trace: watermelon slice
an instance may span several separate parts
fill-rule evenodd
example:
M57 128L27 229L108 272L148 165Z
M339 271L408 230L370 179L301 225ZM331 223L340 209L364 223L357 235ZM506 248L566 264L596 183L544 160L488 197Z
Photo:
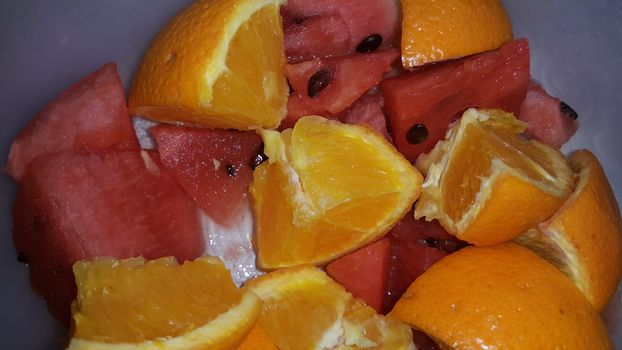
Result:
M5 171L18 181L22 177L29 163L40 156L68 150L81 151L99 151L109 149L140 149L132 127L126 104L123 87L115 64L108 63L67 89L55 100L46 105L39 113L17 136L12 145Z
M559 148L573 136L579 126L577 121L578 115L573 109L558 98L550 95L537 83L532 83L529 88L526 97L521 106L518 118L524 121L528 124L526 131L527 135L540 141L548 144L554 147Z
M367 54L354 54L337 58L317 59L286 66L286 75L293 90L289 98L287 106L288 110L288 117L282 122L282 127L292 127L297 120L306 115L319 115L333 118L344 113L356 100L381 81L385 72L391 71L391 65L399 56L399 50L391 49Z
M166 256L174 256L180 261L194 259L204 252L204 242L193 202L169 174L159 167L158 160L145 152L133 151L111 151L100 154L84 154L68 152L38 158L33 161L20 181L20 189L13 208L13 236L17 252L29 262L32 286L46 301L51 312L67 325L70 319L70 303L75 297L76 290L71 267L78 260L106 256L125 258L140 256L150 259Z
M444 138L449 123L461 116L462 112L469 107L498 108L518 114L522 102L525 98L530 80L529 47L526 38L510 42L496 51L488 52L457 60L424 67L418 70L385 80L380 84L384 99L386 112L391 126L393 139L398 150L410 160L414 162L419 154L429 152L439 140Z
M437 221L428 222L424 220L415 220L412 214L407 214L388 234L392 248L391 268L389 278L386 305L391 308L415 279L436 262L451 253L466 246L465 242L459 240L445 231Z
M326 268L327 274L343 286L356 297L361 299L369 306L373 308L378 312L382 312L386 289L388 280L389 266L391 255L391 246L388 238L384 238L339 258L329 264Z
M247 197L247 190L252 180L253 164L254 159L259 155L261 146L261 137L254 132L246 132L212 129L202 129L178 127L167 125L160 125L150 129L150 133L154 137L163 165L193 199L213 220L222 225L228 225L239 216L243 204Z
M285 49L289 62L299 62L319 58L344 55L356 52L369 52L375 49L392 47L399 38L400 18L400 12L399 3L394 0L378 0L362 2L358 0L289 0L282 11L285 37Z

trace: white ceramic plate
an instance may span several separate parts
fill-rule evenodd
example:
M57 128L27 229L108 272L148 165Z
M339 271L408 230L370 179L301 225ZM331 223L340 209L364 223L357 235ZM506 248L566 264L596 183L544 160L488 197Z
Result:
M13 138L44 104L56 96L67 86L108 61L116 61L126 86L142 54L157 31L176 11L187 4L190 0L90 0L2 0L0 4L0 99L0 162L4 164ZM505 4L511 16L516 37L528 37L531 45L532 73L551 94L561 97L580 114L581 128L564 150L569 151L579 148L588 148L595 152L603 164L619 201L622 197L622 113L617 109L622 100L622 2L615 0L574 1L568 0L506 0ZM42 301L30 291L26 266L17 263L12 241L10 208L17 188L8 176L0 176L0 341L2 349L61 349L65 340L64 330L48 314ZM619 290L608 309L603 314L618 349L622 347L622 296Z

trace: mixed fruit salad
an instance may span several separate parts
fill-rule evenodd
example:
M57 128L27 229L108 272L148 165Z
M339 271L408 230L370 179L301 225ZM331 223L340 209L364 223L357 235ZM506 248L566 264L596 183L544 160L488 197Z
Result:
M578 114L567 103L547 93L530 74L529 39L514 37L509 19L499 0L387 0L367 1L197 0L172 18L155 37L136 72L127 100L115 63L107 63L65 90L33 119L15 138L4 170L20 185L13 209L13 238L19 260L29 265L32 287L46 302L51 313L70 329L67 346L71 349L415 349L526 348L610 349L614 347L599 315L622 280L622 217L599 160L588 149L565 155L558 149L576 133Z

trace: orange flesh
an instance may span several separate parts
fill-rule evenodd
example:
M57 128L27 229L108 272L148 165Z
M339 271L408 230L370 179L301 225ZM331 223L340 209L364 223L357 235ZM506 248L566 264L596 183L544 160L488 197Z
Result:
M455 149L449 167L460 167L460 171L446 171L441 188L452 189L444 194L443 207L450 218L455 221L459 221L463 215L475 201L480 190L482 179L490 177L492 159L499 159L511 168L515 169L536 181L545 181L542 174L534 169L534 164L529 159L540 160L539 152L526 142L518 139L518 137L509 133L499 132L494 133L476 124L468 124L464 130L464 134L459 146Z
M343 250L349 251L353 243L366 235L366 231L377 226L395 207L389 203L397 203L400 198L399 193L391 193L370 198L361 198L355 201L347 201L330 209L322 216L322 220L317 220L304 227L299 227L293 224L293 204L285 200L289 197L287 185L289 181L279 164L264 164L255 169L253 187L256 193L270 193L268 198L255 194L256 206L261 208L256 214L256 225L261 227L262 235L256 235L259 264L269 258L263 254L268 250L273 251L278 250L278 254L272 253L268 255L278 255L284 267L296 261L310 261L319 256L325 256L324 260L329 260L332 256L324 253ZM377 210L370 211L369 207Z
M232 41L227 55L226 64L229 69L220 76L213 86L213 103L205 106L216 113L229 116L229 118L236 119L237 115L254 116L260 120L265 116L280 115L284 114L283 106L287 98L286 90L287 86L284 80L278 78L285 63L284 54L277 54L284 51L282 39L282 27L278 6L270 5L256 12L240 28ZM272 55L257 55L258 52L277 53ZM258 62L248 58L256 56L261 60ZM239 96L238 92L243 92L243 96Z
M209 263L199 260L179 266L174 259L167 258L150 262L139 268L121 263L111 268L109 263L98 261L87 267L77 264L75 268L76 279L79 287L79 312L74 315L76 325L74 338L111 343L123 342L136 343L162 338L179 336L205 324L238 303L241 297L240 292L231 280L229 273L222 263Z
M364 348L372 350L389 349L408 349L412 344L412 335L407 325L376 313L371 307L365 305L359 300L354 298L340 285L322 271L309 264L273 272L250 281L246 286L258 295L263 301L259 323L270 336L279 349L298 349L341 348L344 343L354 349Z
M326 329L330 328L337 320L339 316L336 306L342 301L335 298L336 293L341 291L325 283L306 283L303 290L288 293L286 297L278 300L265 299L259 321L271 339L281 339L277 346L287 349L311 349L318 345L315 340L321 339ZM299 326L305 324L304 329ZM307 320L314 320L308 323Z
M292 137L292 145L297 151L305 155L305 164L297 164L295 159L294 166L299 174L306 191L313 201L323 209L331 208L346 201L369 197L370 193L382 193L397 192L395 178L386 175L396 170L387 157L377 151L377 145L363 142L359 139L347 134L340 134L331 130L308 130L295 128ZM332 165L328 168L326 164Z

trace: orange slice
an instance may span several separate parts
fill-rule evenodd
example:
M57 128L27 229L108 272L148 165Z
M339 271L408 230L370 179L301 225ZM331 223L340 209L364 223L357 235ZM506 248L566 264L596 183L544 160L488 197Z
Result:
M405 68L411 68L432 62L456 58L498 48L513 39L511 23L508 16L500 0L402 0L402 63Z
M603 169L598 160L592 153L585 149L574 153L570 158L571 167L579 175L579 181L574 192L552 218L524 234L515 238L515 242L526 246L555 265L573 280L577 286L586 296L597 310L601 311L614 294L622 277L622 220L617 202Z
M428 269L410 286L389 315L399 319L428 334L445 348L462 349L613 349L613 345L599 316L588 301L564 274L529 250L511 243L485 247L468 247L444 258Z
M249 281L245 286L262 298L262 310L258 322L280 350L333 349L414 349L411 331L408 326L391 318L376 314L374 310L355 298L340 285L329 277L321 270L309 265L305 265L276 271Z
M284 73L285 61L282 21L279 13L283 0L200 0L194 2L175 16L160 32L151 45L144 57L134 81L128 102L131 113L164 122L181 122L185 124L222 128L247 129L262 127L275 128L285 116L288 88Z
M122 260L104 258L89 262L78 262L73 266L79 294L73 306L73 336L68 349L225 349L229 349L241 343L256 321L260 310L260 302L252 292L238 290L232 281L229 273L219 259L212 257L203 257L179 266L174 258L164 258L148 262L141 258Z
M409 209L419 193L422 177L414 167L381 135L367 126L343 124L315 116L301 118L293 128L279 133L275 131L263 131L264 151L269 156L269 162L264 163L255 169L253 182L250 189L255 215L255 240L258 257L257 263L261 268L274 269L307 263L322 264L356 249L384 235Z
M477 245L488 245L509 240L547 219L562 205L574 186L574 178L569 165L563 155L558 151L541 143L522 139L520 134L525 128L525 124L519 121L511 114L496 110L482 110L468 109L456 124L450 128L445 141L439 142L431 152L417 160L418 167L427 173L421 196L416 205L415 218L437 219L447 231L461 239Z

